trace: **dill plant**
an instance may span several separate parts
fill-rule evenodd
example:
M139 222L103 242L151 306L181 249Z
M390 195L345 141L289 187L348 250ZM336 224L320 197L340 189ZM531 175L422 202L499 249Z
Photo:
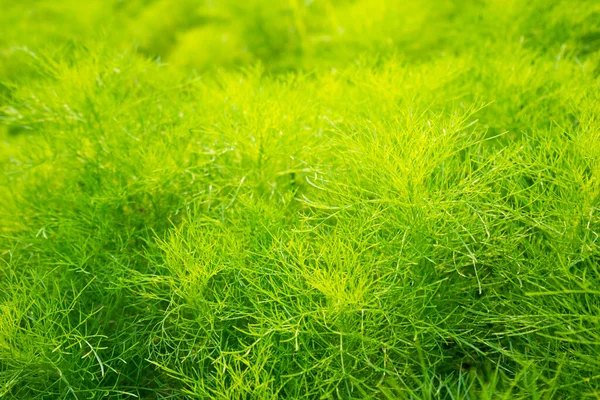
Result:
M596 1L386 1L241 2L93 1L85 11L74 1L2 2L0 60L0 397L20 399L87 398L341 398L430 399L597 398L600 394L599 159L598 98L600 7Z

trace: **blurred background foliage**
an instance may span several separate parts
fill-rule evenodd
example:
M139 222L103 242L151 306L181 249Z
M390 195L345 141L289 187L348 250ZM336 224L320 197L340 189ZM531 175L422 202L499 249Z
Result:
M118 49L134 49L143 55L191 70L226 67L260 61L270 70L274 71L325 66L337 67L356 60L362 54L399 54L413 60L434 58L443 53L460 53L477 45L482 53L488 50L486 44L500 41L515 41L554 57L566 51L582 55L594 53L600 48L600 4L593 0L380 0L285 0L281 1L259 0L178 0L106 0L76 1L2 0L0 45L2 50L2 76L23 73L22 60L13 53L23 48L64 51L71 47L89 45L94 39Z

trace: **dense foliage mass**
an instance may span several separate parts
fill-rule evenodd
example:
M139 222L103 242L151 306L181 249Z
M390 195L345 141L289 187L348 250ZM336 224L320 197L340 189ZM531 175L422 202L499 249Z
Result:
M499 399L600 398L600 2L596 0L179 0L0 0L0 396L9 399L337 399Z

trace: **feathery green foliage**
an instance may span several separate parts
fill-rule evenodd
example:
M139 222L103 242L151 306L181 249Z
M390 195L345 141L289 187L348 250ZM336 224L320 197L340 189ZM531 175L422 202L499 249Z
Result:
M0 0L0 289L0 398L15 399L276 399L501 399L600 398L600 3L596 0L309 0L305 1L113 0L100 1Z

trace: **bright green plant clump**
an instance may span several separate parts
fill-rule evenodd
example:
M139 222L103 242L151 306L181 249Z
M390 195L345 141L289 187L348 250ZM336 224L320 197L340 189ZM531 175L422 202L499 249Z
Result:
M599 399L600 391L600 3L596 0L260 0L104 1L0 0L0 399Z

